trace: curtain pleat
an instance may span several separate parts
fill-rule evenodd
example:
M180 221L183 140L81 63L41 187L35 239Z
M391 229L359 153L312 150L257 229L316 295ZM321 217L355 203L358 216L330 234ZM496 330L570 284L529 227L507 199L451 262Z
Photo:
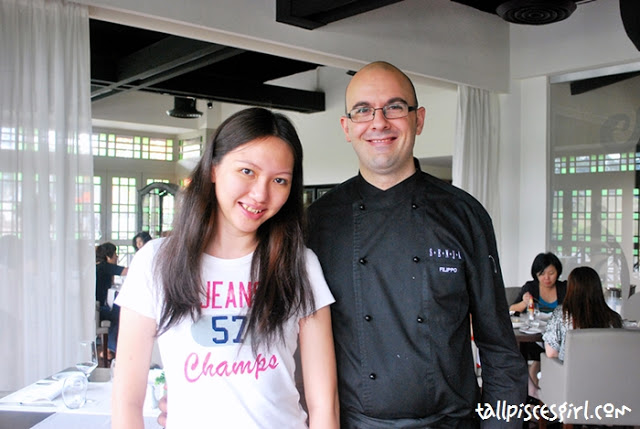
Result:
M500 229L500 211L498 190L499 128L499 103L497 95L486 90L460 85L458 89L458 103L452 169L453 184L465 190L475 197L485 208L492 218L498 243L501 243L498 236Z
M0 391L14 390L76 363L75 354L81 339L95 338L95 263L93 213L93 165L91 151L91 124L89 22L87 7L58 0L0 0L0 363Z

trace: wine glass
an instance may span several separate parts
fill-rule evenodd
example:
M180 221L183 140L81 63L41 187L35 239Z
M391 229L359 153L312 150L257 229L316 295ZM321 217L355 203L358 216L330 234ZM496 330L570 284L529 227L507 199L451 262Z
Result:
M80 341L78 360L76 364L76 368L83 372L88 380L88 378L93 371L98 365L97 353L95 341Z

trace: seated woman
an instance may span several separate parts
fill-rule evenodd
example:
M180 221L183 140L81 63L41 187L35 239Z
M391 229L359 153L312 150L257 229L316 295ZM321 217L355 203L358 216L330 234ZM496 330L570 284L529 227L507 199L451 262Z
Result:
M533 279L523 285L518 296L509 309L521 313L526 312L529 303L532 299L541 312L550 313L563 301L566 293L566 282L558 280L562 272L562 265L556 254L549 253L540 253L534 258L531 268L531 275ZM538 382L537 376L540 366L540 355L544 350L541 343L526 343L521 347L525 359L532 362L529 368L529 396L537 396Z
M622 328L622 321L620 315L608 307L604 298L600 277L595 270L586 266L573 269L568 278L568 289L563 304L555 309L547 325L543 337L546 355L550 357L557 357L562 361L564 360L566 332L572 329L599 328Z
M135 235L132 240L132 244L134 248L135 252L136 252L141 248L148 242L152 240L152 238L148 231L142 231Z
M510 307L510 311L525 312L530 301L532 298L541 312L550 313L559 305L562 303L566 293L566 282L558 280L562 272L562 265L557 256L550 252L539 254L535 257L531 267L531 273L533 280L527 282L523 285L519 294L515 301Z
M115 303L111 308L107 302L108 290L112 287L114 275L118 275L125 276L129 268L117 265L117 256L116 247L113 243L107 242L96 247L96 286L95 295L100 307L100 320L108 320L112 323L109 328L108 339L108 349L111 354L115 353L118 330L120 308Z

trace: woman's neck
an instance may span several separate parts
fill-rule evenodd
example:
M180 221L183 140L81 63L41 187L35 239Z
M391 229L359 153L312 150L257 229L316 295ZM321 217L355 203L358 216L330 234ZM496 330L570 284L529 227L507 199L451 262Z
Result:
M257 244L257 240L255 236L246 236L224 237L223 238L219 233L211 242L205 251L205 253L218 258L225 259L236 259L247 255L255 251Z

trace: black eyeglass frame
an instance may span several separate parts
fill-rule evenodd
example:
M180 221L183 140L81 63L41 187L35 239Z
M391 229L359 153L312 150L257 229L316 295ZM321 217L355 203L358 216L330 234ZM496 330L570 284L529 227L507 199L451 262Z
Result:
M409 105L403 102L394 102L396 103L391 103L379 108L372 108L373 111L371 119L366 120L362 121L354 121L350 113L359 108L350 109L352 110L346 113L346 117L350 119L353 123L363 123L372 121L375 117L375 112L378 110L382 110L383 116L387 119L400 119L408 116L409 113L418 109L418 105L413 106ZM386 110L390 106L396 105L398 104L406 104L407 106L407 115L394 118L388 118L386 115Z

